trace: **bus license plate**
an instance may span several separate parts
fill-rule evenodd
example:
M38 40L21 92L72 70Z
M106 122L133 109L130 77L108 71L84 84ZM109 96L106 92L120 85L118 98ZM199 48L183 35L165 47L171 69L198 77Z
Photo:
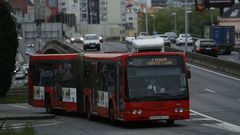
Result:
M95 47L95 45L90 45L90 47Z
M150 116L149 119L152 120L164 120L169 119L169 116Z

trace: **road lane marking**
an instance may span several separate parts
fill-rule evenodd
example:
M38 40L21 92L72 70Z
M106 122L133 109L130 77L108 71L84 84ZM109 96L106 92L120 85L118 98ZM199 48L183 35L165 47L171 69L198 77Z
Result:
M211 121L211 119L207 118L191 118L191 121Z
M197 115L197 114L190 112L190 115L193 116Z
M24 127L24 126L28 126L27 125L26 123L18 123L20 124L15 124L8 126L5 125L3 128L4 129L10 128L13 129L20 129ZM62 124L65 122L59 122L61 121L57 122L44 124L32 124L32 127L37 127L50 126Z
M221 129L231 132L240 133L240 127L229 123L215 123L213 124L202 124L202 125L215 128Z
M238 54L238 52L232 51L232 54Z
M15 105L11 104L9 106L20 108L30 110L30 108L28 107L23 106L19 105Z
M240 81L240 79L227 75L222 74L217 72L206 69L201 67L190 64L187 65L189 65L196 68L206 71L212 73L222 76L235 80Z
M236 60L232 58L228 58L227 60L235 62L234 61Z
M201 116L217 122L219 123L206 124L202 124L202 125L206 126L220 129L232 132L239 133L240 133L240 126L236 125L220 120L206 115L196 111L192 110L190 110L191 112Z
M204 90L212 93L217 93L215 91L205 88Z

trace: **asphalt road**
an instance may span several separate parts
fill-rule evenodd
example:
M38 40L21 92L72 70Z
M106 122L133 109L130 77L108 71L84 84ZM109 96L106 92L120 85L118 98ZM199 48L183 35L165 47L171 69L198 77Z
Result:
M240 84L238 80L231 79L217 75L213 73L193 67L191 67L192 73L192 78L190 81L191 109L192 111L190 120L177 121L174 126L167 126L163 123L158 122L156 123L142 123L127 125L121 125L117 127L112 126L106 119L99 118L94 121L89 121L81 115L76 113L66 113L62 115L57 115L56 119L29 121L32 123L38 134L55 135L64 135L68 134L75 135L95 135L99 134L104 135L119 135L123 134L130 135L134 134L143 135L147 134L150 135L164 134L167 135L179 135L183 134L190 135L235 135L240 134L240 126L239 112L240 110L238 98L239 98L239 91L238 89ZM11 110L20 112L34 112L41 113L42 110L32 108L25 104L18 105L7 105L6 110ZM24 121L16 121L15 124L21 125ZM217 87L221 88L219 90L213 89ZM226 84L221 82L225 80ZM228 89L228 91L224 91L223 89ZM213 88L211 90L205 88ZM216 86L217 82L220 84ZM214 82L216 84L213 86ZM208 78L204 77L208 76ZM217 90L214 92L212 91Z
M159 122L151 123L135 123L128 125L113 126L105 119L98 118L94 121L89 121L82 115L75 113L66 113L61 115L57 115L55 120L37 120L33 121L33 126L36 130L38 134L45 135L119 135L157 135L161 134L168 135L240 135L240 80L238 79L223 75L191 65L190 64L192 76L193 77L189 80L190 88L191 120L186 120L176 121L176 124L172 126L167 126L163 123ZM126 47L121 44L112 42L103 43L101 52L114 51L126 51ZM11 106L11 107L6 110L11 111L15 111L16 108L28 111L34 111L36 110L25 104ZM81 48L81 44L74 44L72 45ZM21 121L17 121L16 123L21 123Z

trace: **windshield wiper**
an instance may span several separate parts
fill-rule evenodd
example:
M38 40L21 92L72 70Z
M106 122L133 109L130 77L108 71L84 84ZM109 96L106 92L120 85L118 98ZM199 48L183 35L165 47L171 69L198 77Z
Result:
M150 95L157 96L168 96L172 94L166 93L155 93Z

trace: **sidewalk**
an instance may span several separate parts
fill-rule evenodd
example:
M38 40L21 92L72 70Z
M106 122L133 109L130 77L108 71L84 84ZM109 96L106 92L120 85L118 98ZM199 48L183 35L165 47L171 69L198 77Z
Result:
M26 120L43 119L48 119L53 118L56 116L53 114L47 114L45 113L45 109L41 108L36 108L32 107L25 103L21 104L0 104L0 121L3 120Z

